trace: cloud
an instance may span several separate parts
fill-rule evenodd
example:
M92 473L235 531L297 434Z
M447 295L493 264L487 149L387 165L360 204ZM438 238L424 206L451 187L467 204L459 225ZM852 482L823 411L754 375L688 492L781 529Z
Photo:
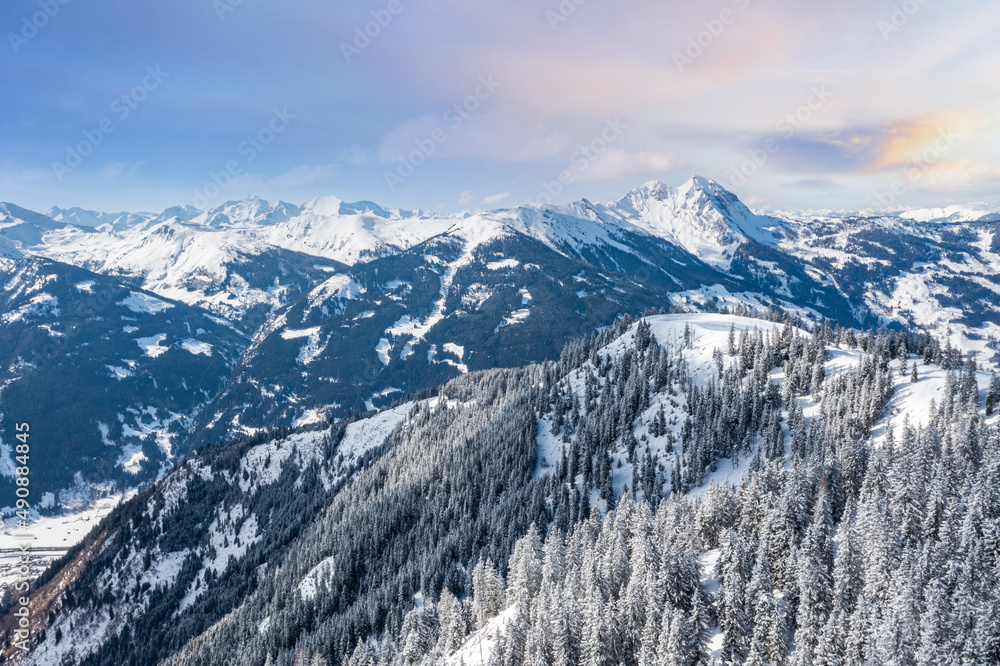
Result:
M494 205L499 203L511 195L508 190L507 192L498 193L484 197L482 203L486 205Z
M963 160L944 160L923 165L913 165L904 172L913 182L913 191L933 193L988 191L992 194L1000 185L1000 167Z
M118 180L124 178L131 178L135 176L138 169L144 162L138 161L136 162L114 162L106 163L95 175L100 179L110 181Z
M876 166L882 168L899 168L915 162L928 161L927 155L934 155L929 159L937 159L954 148L958 142L967 137L983 123L967 115L955 112L933 114L904 119L894 122L886 131L886 139L879 148L879 158Z
M491 109L472 113L465 117L445 111L440 114L429 113L407 121L384 136L377 152L382 162L393 162L408 158L415 164L437 159L472 159L509 162L527 162L552 157L569 145L571 139L564 133L550 128L538 118L522 113L507 105L500 105Z
M458 197L458 204L462 206L466 206L471 203L473 195L471 191L466 190L460 193Z
M844 189L843 185L839 183L835 180L830 178L803 178L805 179L800 179L794 183L795 187L824 190Z
M338 159L343 162L355 166L366 165L372 161L372 156L368 150L355 143L348 150L344 151L340 154Z
M770 132L741 137L740 144L742 153L736 156L736 167L755 172L762 167L796 175L806 174L868 176L882 173L895 172L941 160L954 151L984 124L974 116L950 112L940 112L892 119L882 123L859 125L847 125L834 129L797 128L787 125Z
M607 149L586 166L576 170L576 179L580 181L595 181L628 178L646 178L676 172L685 166L685 161L672 153L654 151L650 150L634 152L618 147L612 147Z
M241 174L233 178L226 189L233 190L249 190L255 192L261 192L287 190L311 186L320 183L329 181L339 176L339 164L318 164L316 165L300 165L275 176L267 176L255 174Z

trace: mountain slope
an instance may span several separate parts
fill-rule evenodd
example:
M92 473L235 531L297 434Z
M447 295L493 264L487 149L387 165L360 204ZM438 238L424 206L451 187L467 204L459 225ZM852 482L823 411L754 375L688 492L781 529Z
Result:
M15 422L28 421L37 437L33 452L46 463L32 466L32 492L37 502L48 492L64 507L85 507L93 488L89 484L117 486L119 490L153 479L171 466L199 409L221 390L246 344L246 338L204 311L130 287L114 279L68 265L37 258L0 261L0 399L5 417L0 427L0 491L13 498L13 450Z
M857 497L865 474L853 465L882 449L864 444L883 424L894 395L912 385L895 360L909 352L923 379L944 389L908 397L915 413L928 414L931 396L956 419L980 413L984 374L956 373L920 362L918 353L949 363L934 340L884 330L858 340L852 331L817 329L812 335L786 324L720 315L672 316L620 322L591 343L583 338L566 347L558 364L469 374L448 383L435 398L347 426L208 447L145 494L115 512L48 582L53 623L27 663L206 663L285 663L317 657L337 663L352 652L355 639L381 633L383 656L436 663L459 646L474 616L486 620L505 608L503 582L493 600L482 598L480 567L489 557L508 582L506 597L512 603L527 583L526 604L542 589L531 582L544 556L529 524L556 535L638 524L619 500L627 489L650 504L643 508L656 542L665 546L671 534L687 533L689 551L662 558L664 568L716 559L736 519L798 497L802 510L780 517L790 544L802 545L823 469L836 469L833 520L840 521L849 497ZM640 624L625 622L624 590L606 578L635 546L625 537L618 551L593 540L571 562L604 562L591 580L604 581L602 601L618 627L634 628L619 640L638 641ZM410 612L436 613L445 587L462 597L474 589L449 640L438 643L438 622L420 640L406 638L424 621ZM710 483L725 476L746 476L750 493L777 493L775 499L735 512L735 494ZM706 632L719 631L712 614L726 613L727 598L706 582L699 603L706 604ZM790 556L776 532L776 550L769 550L777 588L789 586ZM685 486L705 497L703 509L662 499ZM503 625L508 641L525 640L513 620ZM577 595L563 607L572 612L586 598ZM631 643L608 640L609 650L623 650ZM589 551L620 554L588 561ZM947 416L942 412L919 424L932 426ZM955 447L956 460L967 466L966 452ZM715 579L735 587L728 573ZM547 574L556 583L560 567Z

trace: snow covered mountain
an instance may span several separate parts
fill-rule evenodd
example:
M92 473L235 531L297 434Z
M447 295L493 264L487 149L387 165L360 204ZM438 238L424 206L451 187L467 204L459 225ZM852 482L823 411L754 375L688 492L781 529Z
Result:
M678 188L672 190L655 180L640 186L618 201L608 205L605 209L623 225L631 224L678 245L707 263L723 270L730 268L736 250L750 239L762 244L774 244L770 229L783 224L779 219L755 215L735 196L713 181L697 176Z
M966 210L955 219L937 219L934 213L911 212L917 219L907 216L853 217L801 217L793 219L779 230L778 248L802 259L824 279L829 279L857 307L873 314L880 321L918 327L949 339L959 348L979 355L981 361L996 362L1000 331L1000 222L995 215L987 213L979 217Z
M151 213L132 213L128 212L110 213L91 211L76 207L65 209L54 207L48 211L48 217L55 221L91 229L106 227L117 230L123 230L158 217ZM190 207L178 207L167 210L171 216L183 217L193 211ZM162 215L168 215L167 211Z
M642 654L745 663L751 655L793 661L859 644L884 658L898 648L883 639L895 625L906 656L944 648L957 654L995 626L992 536L1000 529L994 474L1000 467L995 408L1000 385L925 335L885 329L858 336L854 330L821 326L809 331L785 323L730 315L698 314L620 320L596 337L571 341L555 363L462 375L428 396L365 419L209 446L115 512L33 590L37 642L22 664L185 664L278 663L388 664L531 663L526 655L561 655L562 662L638 663ZM940 634L918 630L935 617L957 629ZM952 562L953 591L941 581L942 562ZM909 605L915 586L938 601Z
M14 496L14 422L27 421L40 436L33 450L45 463L32 468L32 490L37 502L50 493L49 506L85 508L90 491L115 485L120 490L156 478L175 463L199 410L223 388L248 339L223 321L198 308L162 298L109 277L46 259L28 257L18 260L0 260L0 405L5 418L0 428L0 491Z
M473 370L517 366L556 357L566 340L605 326L621 314L665 310L696 312L743 308L760 313L772 307L808 321L828 320L845 326L868 327L882 323L928 330L986 362L995 359L1000 322L1000 252L997 217L984 205L934 211L903 211L889 216L756 214L718 184L697 176L676 189L651 181L609 203L578 202L564 206L527 205L510 209L443 216L321 196L301 206L252 198L226 203L204 212L180 206L159 213L102 213L54 208L47 216L8 204L0 204L0 256L42 258L105 277L118 286L187 306L231 333L234 367L223 382L211 381L175 439L176 450L278 427L301 426L387 406ZM104 435L92 423L86 436L97 452ZM118 457L109 448L102 469L114 469ZM25 304L10 301L0 316L11 316ZM63 326L82 326L61 309ZM10 400L28 384L7 388ZM32 324L41 336L47 322ZM97 473L89 481L108 482ZM75 276L83 284L95 278Z

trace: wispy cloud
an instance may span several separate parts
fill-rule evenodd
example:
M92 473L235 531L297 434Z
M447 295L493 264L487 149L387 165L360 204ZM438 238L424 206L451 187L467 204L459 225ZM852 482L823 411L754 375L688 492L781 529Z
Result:
M268 176L257 174L242 174L233 178L227 189L232 190L244 190L262 192L271 192L285 190L293 190L314 185L320 183L331 183L340 174L339 165L335 164L320 164L316 165L300 165L274 176Z
M661 177L668 174L676 173L686 165L685 161L674 154L649 150L632 152L622 148L611 147L599 155L588 168L580 172L577 179L581 181L596 181L629 178L641 179L651 177Z
M766 137L781 136L781 150L756 170L748 191L782 207L830 196L832 206L864 205L880 179L900 177L914 157L934 147L935 133L956 121L964 138L933 162L940 175L937 199L991 182L990 168L1000 151L1000 105L996 93L1000 16L986 0L959 3L925 2L885 38L879 24L892 14L892 3L723 0L714 5L667 0L655 4L510 0L501 4L440 0L409 5L362 55L346 63L337 45L371 16L362 6L289 0L280 7L247 2L226 22L201 3L177 3L154 13L159 30L136 33L133 28L155 19L144 3L87 3L74 8L74 21L53 21L41 38L0 72L0 84L12 101L0 123L0 162L7 160L0 184L23 204L49 203L54 191L44 172L108 112L111 100L132 87L146 63L163 62L175 84L164 86L101 145L101 158L81 165L56 192L60 200L103 200L109 209L142 195L170 205L189 198L191 181L218 170L275 106L293 108L297 121L230 186L282 198L331 194L406 207L468 206L483 195L458 204L454 192L511 190L508 201L531 200L540 182L567 169L575 146L588 143L606 117L628 118L629 131L576 179L587 183L562 197L610 198L620 192L622 179L661 178L679 183L694 171L721 179ZM388 190L384 176L439 128L447 133L430 154L418 154L425 166L397 192ZM837 95L789 139L775 125L802 106L814 84L827 84ZM484 74L503 82L455 126L446 114L469 99ZM692 65L679 72L672 55L699 51ZM70 57L86 78L56 65ZM555 31L545 11L565 13ZM788 187L801 178L813 181L810 188ZM717 22L725 9L733 13L720 29ZM10 9L9 23L18 23L20 10ZM34 183L23 174L41 173Z
M494 205L499 203L510 196L510 191L494 194L484 197L482 203L486 205Z
M143 162L138 161L136 162L110 162L103 165L96 175L99 179L107 181L115 181L124 178L133 178L136 174Z

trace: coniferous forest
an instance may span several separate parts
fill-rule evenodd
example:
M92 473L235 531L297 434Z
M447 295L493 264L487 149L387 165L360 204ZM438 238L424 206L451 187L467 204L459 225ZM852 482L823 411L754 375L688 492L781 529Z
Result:
M895 330L858 331L813 325L771 312L758 319L726 314L624 317L599 334L569 342L557 362L468 374L395 407L383 429L362 434L368 420L205 447L156 486L126 504L36 585L48 595L50 626L34 654L37 663L134 664L414 665L423 664L696 666L702 665L1000 664L1000 488L1000 437L995 420L1000 381L933 337Z

